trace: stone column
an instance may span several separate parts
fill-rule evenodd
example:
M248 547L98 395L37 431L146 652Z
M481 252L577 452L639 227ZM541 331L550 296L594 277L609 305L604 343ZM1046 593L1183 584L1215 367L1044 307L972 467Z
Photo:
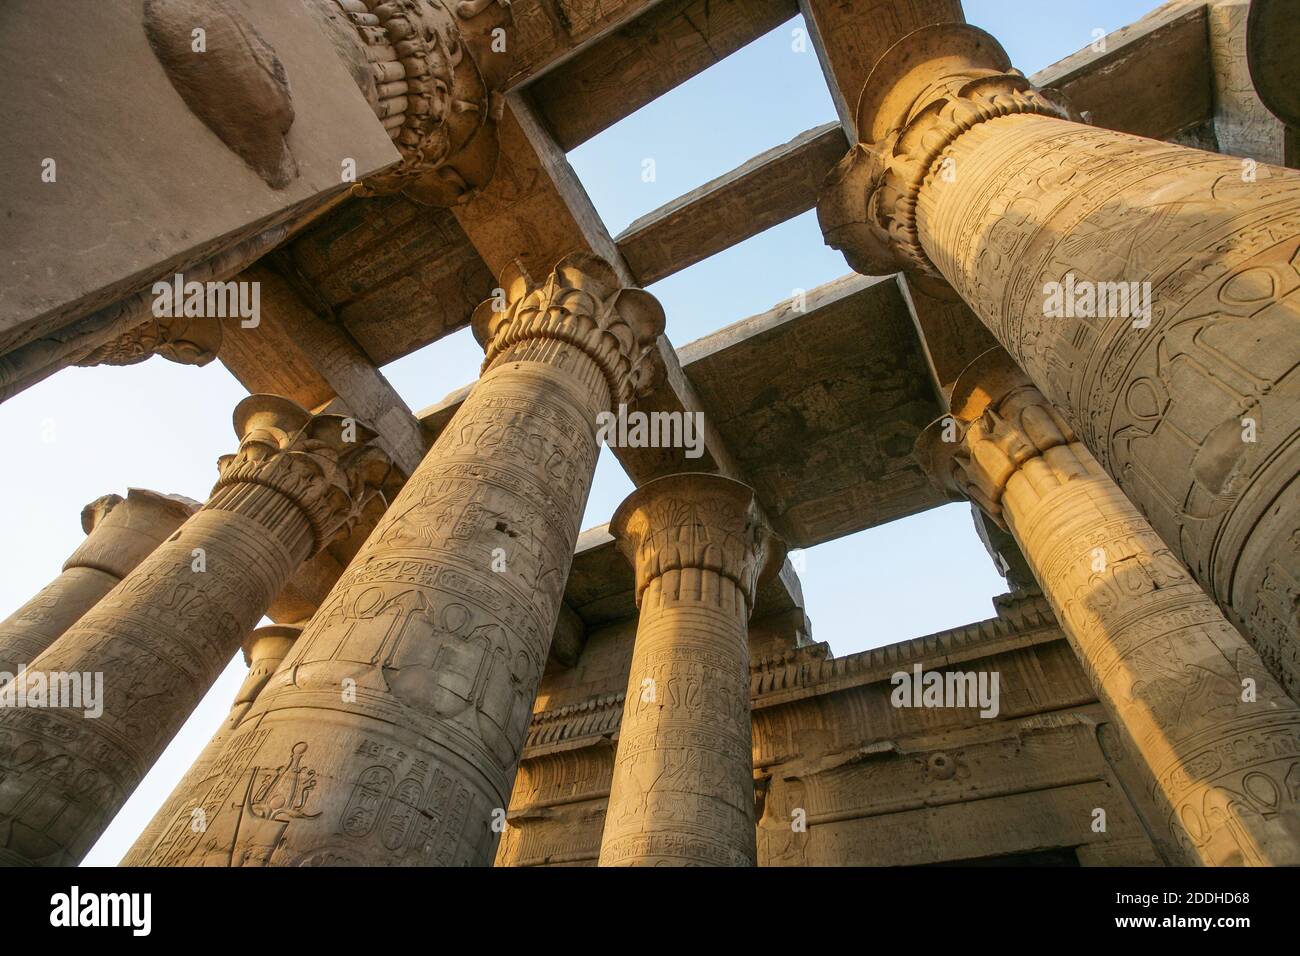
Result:
M193 833L188 810L173 821L145 862L154 865L487 865L491 864L552 636L597 458L597 414L631 398L649 379L648 357L663 327L663 311L650 294L620 287L612 268L595 256L568 255L541 285L512 267L501 278L501 293L478 308L472 324L487 353L481 378L310 622L280 671L265 688L223 750L219 777L188 795L183 806L204 808L207 832Z
M26 674L94 674L103 714L91 720L88 708L0 707L0 864L72 865L78 862L131 793L266 610L279 589L303 561L345 529L373 497L391 468L369 429L339 415L313 415L283 398L254 394L236 406L234 421L241 443L237 454L224 456L219 463L220 476L209 501L82 618L30 664Z
M866 275L908 271L946 279L1065 418L1086 446L1256 649L1293 698L1300 699L1300 404L1300 173L1082 125L1054 94L1031 87L991 36L969 25L944 24L912 32L878 60L859 101L858 128L863 139L829 177L818 211L826 238Z
M192 812L197 808L183 806L186 796L204 781L212 776L226 741L285 658L305 625L306 621L290 625L273 624L257 628L243 642L243 653L249 672L235 697L228 715L159 810L120 862L119 866L137 866L142 864L168 824L181 815L183 810L190 812L190 827L200 833L207 822Z
M1064 419L1000 348L982 354L958 379L952 396L952 414L933 423L919 438L916 455L942 489L975 502L1014 536L1102 701L1109 707L1128 747L1150 771L1150 794L1165 814L1163 824L1188 863L1212 865L1300 865L1300 811L1295 780L1300 773L1300 709L1269 675L1262 662L1081 443Z
M200 505L184 497L131 488L126 498L111 493L87 505L81 513L82 528L88 536L63 565L62 573L24 605L0 623L0 684L31 662L89 610L182 524Z
M749 693L748 624L761 571L779 568L785 552L760 517L752 488L730 479L711 474L679 474L653 480L632 494L616 511L609 529L634 567L639 618L600 853L600 866L635 865L755 866L756 860L755 810Z

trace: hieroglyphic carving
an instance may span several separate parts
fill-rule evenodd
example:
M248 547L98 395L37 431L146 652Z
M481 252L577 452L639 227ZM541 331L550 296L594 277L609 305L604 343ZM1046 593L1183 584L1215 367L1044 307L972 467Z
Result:
M1255 90L1247 55L1247 23L1251 7L1249 0L1213 0L1205 6L1214 92L1214 132L1220 151L1278 165L1284 164L1284 124L1269 111ZM1288 45L1285 39L1278 37L1273 40L1281 50Z
M81 711L0 709L0 733L11 756L0 761L0 863L63 865L77 862L98 836L101 827L134 789L298 566L346 525L376 495L389 467L367 427L336 415L314 416L292 403L267 396L250 396L237 406L234 418L241 449L219 462L220 477L207 504L117 585L110 593L30 664L31 671L103 674L103 715L85 720ZM252 810L272 791L249 789ZM298 774L291 759L285 774Z
M1300 838L1300 709L1268 674L1261 661L1079 441L1061 415L1000 348L985 353L960 376L953 390L953 414L935 422L918 440L917 453L939 486L955 497L970 497L1013 533L1099 694L1149 772L1152 797L1165 810L1169 836L1188 861L1216 865L1296 864Z
M276 624L257 628L244 640L243 653L250 670L237 692L228 715L165 802L119 864L125 866L140 865L161 836L165 827L183 810L183 801L198 783L208 779L231 733L279 666L301 632L303 624L287 625ZM202 819L195 820L191 811L191 823L206 824Z
M312 619L280 671L273 677L225 749L233 757L184 803L205 808L210 824L206 835L191 834L183 814L173 821L148 863L223 865L240 856L238 821L246 811L229 799L249 771L299 743L307 744L321 815L293 820L274 851L257 858L272 865L327 864L429 865L490 863L495 849L494 811L505 811L557 615L596 461L596 414L639 386L646 356L663 328L663 312L649 294L620 287L609 264L590 256L568 256L542 285L515 268L501 277L506 299L480 307L473 325L487 353L483 376Z
M103 496L85 507L80 518L87 537L65 563L61 574L0 624L0 673L15 674L21 666L31 663L100 600L198 508L199 504L187 498L131 488L125 499L115 494Z
M513 50L506 33L513 24L510 3L501 0L313 0L353 76L403 157L397 167L369 178L356 190L364 196L402 191L415 200L444 206L463 201L492 177L499 152L495 128L504 104L500 92L509 70Z
M921 141L922 164L895 176L897 158L860 145L823 201L827 240L852 247L852 263L863 270L893 269L895 253L914 266L931 266L946 278L1070 424L1092 453L1244 634L1294 699L1300 694L1300 392L1300 174L1263 165L1247 170L1239 160L1067 122L1008 98L1006 110L980 109L978 91L1021 81L992 37L970 27L947 25L916 32L881 59L863 95L864 130L904 128L884 141L900 145L925 136L936 118L951 113L963 122ZM1047 318L1045 289L1072 276L1088 282L1150 284L1151 315L1135 317L1128 308L1094 318ZM950 98L946 80L953 73L974 79Z
M678 474L650 481L626 500L615 513L609 528L634 566L640 614L600 855L600 865L752 865L756 863L750 717L747 627L759 574L779 568L785 550L760 517L751 488L718 475Z

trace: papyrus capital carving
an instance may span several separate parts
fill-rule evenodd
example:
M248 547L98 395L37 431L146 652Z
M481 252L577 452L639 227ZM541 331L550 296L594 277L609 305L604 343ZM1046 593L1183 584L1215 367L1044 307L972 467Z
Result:
M513 25L511 7L503 0L316 0L356 81L402 155L402 161L392 169L367 179L358 191L367 195L402 191L419 202L450 206L466 199L493 176L498 154L496 124L504 104L500 94L510 63L507 32Z
M663 309L652 295L640 289L624 288L613 268L604 260L591 254L577 253L564 257L543 283L536 283L517 261L501 272L499 295L478 305L472 323L475 336L485 350L484 374L515 345L528 340L552 339L574 346L590 357L605 375L613 405L627 402L652 384L655 370L650 356L666 322Z
M779 568L786 552L783 543L761 517L752 487L715 474L687 473L666 476L647 483L626 499L612 517L609 530L635 570L637 605L654 579L689 570L711 571L733 582L747 600L747 611L752 612L758 581ZM680 584L680 573L674 579Z
M984 352L961 373L954 386L950 414L933 421L918 437L914 453L937 487L955 500L970 499L1003 528L1001 500L1011 476L1035 462L1034 482L1062 483L1083 472L1071 455L1046 455L1051 450L1078 441L1068 424L1000 347Z
M217 357L222 339L222 328L218 319L199 317L184 318L154 318L135 326L116 338L95 349L75 364L80 366L111 365L121 366L135 364L157 355L180 364L204 366Z
M269 395L252 395L240 402L234 413L235 430L241 439L238 452L219 459L219 479L212 493L241 483L270 487L289 498L305 513L311 525L316 551L350 527L382 489L392 470L391 460L375 442L377 434L356 420L335 414L314 415L286 398Z
M986 120L1014 114L1037 114L1077 120L1078 116L1057 94L1035 88L1012 64L1000 44L984 30L959 22L926 26L903 37L876 62L864 86L857 107L857 126L862 142L854 146L828 176L818 206L818 218L827 244L843 252L854 270L866 275L884 275L903 269L940 276L922 246L916 224L916 202L922 187L934 174L945 150L963 133Z

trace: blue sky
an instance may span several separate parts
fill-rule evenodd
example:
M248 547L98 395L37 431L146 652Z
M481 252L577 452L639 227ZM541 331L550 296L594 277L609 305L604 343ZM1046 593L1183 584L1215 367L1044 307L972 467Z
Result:
M216 458L235 449L230 412L246 392L218 362L199 370L156 359L128 368L69 369L0 405L7 464L0 479L0 617L9 614L50 580L82 538L78 516L84 503L134 485L204 499L216 476ZM569 158L612 235L636 218L799 133L836 118L814 51L793 49L797 17L573 151ZM974 534L966 505L952 505L806 550L802 578L814 636L842 655L990 617L990 598L1006 589ZM811 211L650 287L666 308L669 337L679 346L848 272L844 259L824 245ZM1152 0L965 0L966 19L1000 38L1018 67L1030 74L1091 43L1094 29L1113 31L1160 5ZM111 865L120 858L224 716L245 671L238 658L227 670L89 857L87 865ZM482 353L465 330L385 367L384 372L413 409L423 408L476 377ZM583 527L603 524L632 487L610 453L603 451ZM654 159L655 180L642 181L645 159Z

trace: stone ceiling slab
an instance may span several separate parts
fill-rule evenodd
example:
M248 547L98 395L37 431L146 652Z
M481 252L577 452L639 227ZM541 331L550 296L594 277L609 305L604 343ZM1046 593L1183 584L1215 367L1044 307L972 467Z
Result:
M790 301L681 348L680 356L687 375L773 523L791 547L806 547L933 507L943 502L910 457L916 433L941 413L903 295L896 279L850 276L808 292L805 311L799 312Z

